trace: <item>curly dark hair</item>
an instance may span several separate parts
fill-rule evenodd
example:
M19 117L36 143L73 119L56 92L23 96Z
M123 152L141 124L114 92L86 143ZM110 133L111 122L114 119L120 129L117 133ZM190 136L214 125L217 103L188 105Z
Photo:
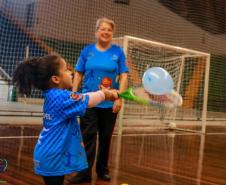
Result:
M20 63L17 67L14 73L13 78L13 84L14 84L18 87L19 91L21 94L30 95L31 93L32 88L34 87L40 90L45 90L49 88L50 86L50 80L51 76L55 75L59 75L60 59L61 61L62 57L56 54L51 54L41 57L35 57L27 59Z

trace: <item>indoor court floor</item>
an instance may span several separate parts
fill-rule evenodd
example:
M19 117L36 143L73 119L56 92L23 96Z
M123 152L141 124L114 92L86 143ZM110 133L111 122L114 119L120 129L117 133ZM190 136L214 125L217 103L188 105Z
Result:
M114 135L112 141L112 146L110 154L110 167L112 178L111 182L103 182L97 179L94 172L92 185L119 185L123 184L134 185L226 185L226 133L210 133L214 127L208 128L208 134L201 134L169 131L157 132L151 132L147 134L141 133L132 134ZM41 126L40 124L17 124L18 117L11 117L16 124L8 124L1 123L0 128L0 154L1 162L0 185L39 185L43 184L42 179L38 176L34 175L33 170L33 160L32 158L34 145L37 139ZM71 175L65 177L65 184L68 184L67 180ZM4 166L7 161L7 167L3 169Z

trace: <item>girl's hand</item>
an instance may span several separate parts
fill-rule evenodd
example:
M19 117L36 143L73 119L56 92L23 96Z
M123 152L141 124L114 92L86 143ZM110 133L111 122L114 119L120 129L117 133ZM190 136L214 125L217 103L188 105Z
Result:
M99 88L103 93L104 91L105 96L105 100L116 101L114 100L118 99L118 90L114 89L110 89L110 87L105 87L102 85L100 85Z
M112 89L102 89L102 93L103 91L105 95L105 100L107 100L114 101L118 99L118 90Z

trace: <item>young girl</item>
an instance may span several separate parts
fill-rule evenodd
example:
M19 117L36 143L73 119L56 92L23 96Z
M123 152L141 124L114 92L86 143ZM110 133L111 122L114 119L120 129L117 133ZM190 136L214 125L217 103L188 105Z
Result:
M53 54L42 57L29 59L19 64L19 65L16 69L13 79L14 82L18 88L20 93L30 95L32 87L43 90L44 97L43 116L43 128L39 136L39 138L34 150L34 169L36 174L42 176L46 185L62 185L64 181L64 175L69 173L81 171L88 167L87 161L79 126L76 120L76 116L80 116L84 115L87 107L92 107L105 100L110 100L114 101L117 97L117 90L102 90L95 92L83 94L74 93L68 89L72 89L72 76L63 58L54 54Z

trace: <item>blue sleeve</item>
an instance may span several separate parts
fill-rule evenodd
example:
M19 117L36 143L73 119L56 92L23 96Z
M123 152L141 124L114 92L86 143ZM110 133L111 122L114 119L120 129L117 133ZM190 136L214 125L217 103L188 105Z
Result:
M75 67L75 70L80 72L84 72L85 70L86 59L87 61L86 57L87 53L87 47L85 47L81 52L79 58L78 57L77 63Z
M129 71L128 67L126 63L126 58L123 50L121 50L123 49L119 47L119 61L118 65L119 69L119 74L123 73L127 73Z
M75 93L70 91L66 91L68 92L66 93L64 99L62 103L63 115L66 118L68 118L76 116L83 116L85 113L88 106L89 97L88 95L84 95L79 93Z

